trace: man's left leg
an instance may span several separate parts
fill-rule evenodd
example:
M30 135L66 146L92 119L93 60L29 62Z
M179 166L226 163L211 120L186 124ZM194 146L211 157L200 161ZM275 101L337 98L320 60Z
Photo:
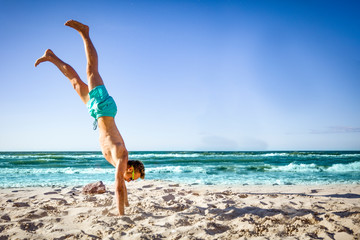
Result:
M49 49L47 49L44 55L36 61L35 66L36 68L40 63L48 61L54 64L70 81L73 87L80 97L84 104L86 104L89 100L89 92L88 87L80 78L76 71L68 64L64 62L59 58Z

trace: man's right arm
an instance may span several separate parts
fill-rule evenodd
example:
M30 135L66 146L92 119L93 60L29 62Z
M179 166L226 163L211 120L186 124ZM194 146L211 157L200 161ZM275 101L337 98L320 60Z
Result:
M128 154L125 148L123 149L121 148L116 150L119 152L118 157L119 157L117 162L115 174L115 194L117 206L120 215L124 215L125 194L126 193L124 179L124 174L127 166L128 158Z
M121 165L122 165L120 161L119 161L116 167L115 178L115 194L117 206L118 210L120 215L124 215L124 180L123 178L124 170Z

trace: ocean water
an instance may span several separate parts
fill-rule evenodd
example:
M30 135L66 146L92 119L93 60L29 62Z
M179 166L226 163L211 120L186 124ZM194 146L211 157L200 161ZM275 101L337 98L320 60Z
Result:
M324 151L309 152L305 151L294 152L284 151L274 152L130 152L129 158L143 161L146 169L146 179L157 179L180 183L184 183L204 185L265 185L334 184L348 183L346 184L360 183L360 152ZM115 169L105 160L100 152L0 152L0 188L34 186L68 186L81 185L100 180L107 184L113 184Z

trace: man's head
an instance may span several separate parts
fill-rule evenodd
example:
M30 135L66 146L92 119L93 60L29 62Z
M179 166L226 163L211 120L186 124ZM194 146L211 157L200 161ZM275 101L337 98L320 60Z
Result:
M137 160L128 160L127 168L124 174L124 180L128 182L139 179L139 178L144 179L145 177L145 168L142 162Z

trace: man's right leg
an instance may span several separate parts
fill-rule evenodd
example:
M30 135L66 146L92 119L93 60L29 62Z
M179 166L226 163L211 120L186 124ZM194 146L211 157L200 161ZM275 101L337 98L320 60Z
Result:
M60 59L49 49L48 49L43 56L36 61L35 66L35 67L39 64L46 61L50 61L51 62L58 67L59 70L69 79L71 83L83 102L86 104L89 100L89 91L88 87L80 78L76 72L71 66L64 62Z
M65 25L70 27L78 31L80 34L83 40L85 48L85 51L87 59L87 76L88 80L89 90L90 91L97 86L101 85L105 85L99 73L98 68L98 57L97 52L90 38L89 33L89 27L77 21L73 20L70 20L65 23Z

